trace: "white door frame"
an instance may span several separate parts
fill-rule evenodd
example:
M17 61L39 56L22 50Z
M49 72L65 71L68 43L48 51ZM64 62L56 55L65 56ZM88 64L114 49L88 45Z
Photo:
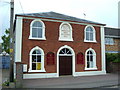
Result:
M60 57L59 53L62 49L66 48L70 50L72 54L71 57L72 55L72 74L74 77L75 71L75 53L73 49L69 46L67 45L63 45L65 46L60 47L57 53L57 75L59 78L59 55ZM68 56L66 55L61 55L64 56Z

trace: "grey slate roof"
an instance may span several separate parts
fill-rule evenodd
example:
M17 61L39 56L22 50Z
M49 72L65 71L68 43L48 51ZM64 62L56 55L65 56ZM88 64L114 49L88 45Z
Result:
M54 12L50 11L52 12L46 12L38 13L34 13L22 14L18 14L16 15L29 16L37 17L48 18L53 19L66 20L78 22L87 23L97 24L101 25L105 25L106 24L102 24L100 23L87 20L78 18L71 16L66 15Z
M116 38L120 38L120 29L116 28L113 28L105 27L105 37L111 37Z

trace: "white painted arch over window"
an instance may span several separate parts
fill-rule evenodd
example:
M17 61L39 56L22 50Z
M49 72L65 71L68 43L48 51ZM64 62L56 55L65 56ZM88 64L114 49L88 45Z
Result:
M27 72L46 72L44 66L44 51L39 47L37 46L32 49L31 50L29 56L30 59L29 64L29 71ZM32 70L32 59L33 53L36 49L37 50L41 53L37 54L41 56L41 69L39 70Z
M45 35L45 23L44 25L43 21L36 19L37 20L33 20L30 25L30 32L29 39L43 40L46 40Z
M73 41L72 34L72 27L69 23L65 22L61 23L61 24L59 28L59 40L62 41Z
M74 77L75 73L75 53L73 49L69 46L67 45L63 45L65 46L60 47L57 53L57 75L59 78L59 56L67 56L72 56L72 74ZM67 52L62 54L62 55L60 53L63 49L67 49L66 48L70 51L70 54L67 54Z
M95 28L91 25L87 25L84 30L84 42L96 42L96 33Z
M96 51L95 53L94 49L90 48L86 50L85 55L85 70L93 70L97 69L96 62ZM89 63L89 67L88 65Z

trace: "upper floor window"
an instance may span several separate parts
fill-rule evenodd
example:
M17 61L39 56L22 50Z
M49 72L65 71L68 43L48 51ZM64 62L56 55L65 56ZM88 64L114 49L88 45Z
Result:
M31 50L30 53L30 63L29 72L45 72L44 65L44 53L42 49L37 46Z
M40 20L34 20L31 22L30 29L30 34L29 39L36 39L41 40L45 40L45 27L44 23Z
M84 40L86 42L96 42L96 35L95 30L93 26L86 26L84 32L84 37L85 35Z
M60 25L59 36L59 40L62 41L73 41L72 34L72 28L70 24L68 23L63 23Z
M114 41L113 38L105 38L105 44L108 45L114 45Z
M85 70L97 69L96 62L96 55L95 51L91 48L90 48L86 51L85 56Z

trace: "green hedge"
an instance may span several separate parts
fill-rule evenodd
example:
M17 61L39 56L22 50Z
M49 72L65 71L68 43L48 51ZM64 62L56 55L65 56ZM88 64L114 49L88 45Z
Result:
M120 53L106 53L106 60L109 62L120 62Z

